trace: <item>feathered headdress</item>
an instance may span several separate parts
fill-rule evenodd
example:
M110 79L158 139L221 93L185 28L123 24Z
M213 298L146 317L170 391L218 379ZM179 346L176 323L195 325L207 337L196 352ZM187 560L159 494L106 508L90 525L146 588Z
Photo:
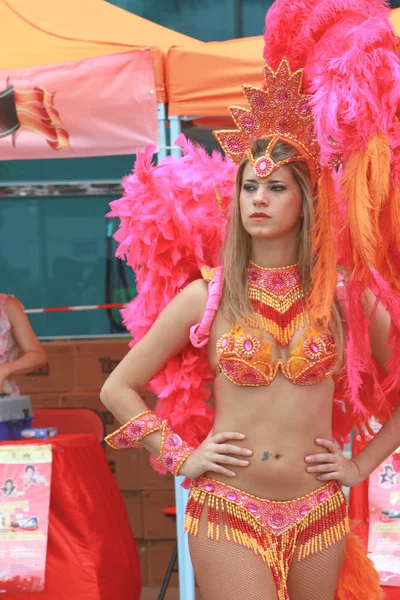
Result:
M268 65L264 65L264 88L242 85L249 108L235 106L228 108L238 129L213 132L226 154L238 166L246 155L249 159L255 172L261 178L267 177L277 169L291 162L305 161L308 166L313 187L314 187L320 174L320 148L314 133L314 119L310 103L311 97L302 93L303 72L302 68L291 73L290 65L284 57L277 70L273 70ZM297 149L297 154L292 158L277 162L272 159L272 151L279 139L288 142ZM253 157L251 149L253 143L260 138L268 139L268 146L263 156Z
M348 411L361 416L363 422L371 413L391 410L386 399L399 388L400 342L400 124L400 61L396 51L398 44L390 23L387 3L382 0L304 0L296 2L277 0L266 15L264 58L271 68L277 68L284 57L293 69L304 69L304 92L311 96L315 136L321 149L320 158L322 173L317 189L316 220L313 249L316 259L313 280L312 304L318 315L328 314L335 292L338 262L345 269L345 307L348 329L346 349L346 371L344 395L347 399ZM385 374L372 359L368 330L370 320L365 313L365 293L368 288L391 314L391 327L388 344L392 352ZM342 157L342 165L337 172L330 168L332 143Z
M314 267L310 302L317 317L328 317L337 289L338 264L344 268L342 302L348 326L345 367L336 379L334 421L335 438L343 441L354 426L363 427L371 415L387 416L398 397L400 362L400 132L398 122L400 91L400 62L395 50L397 44L388 19L388 9L383 0L276 0L266 17L264 57L269 75L279 74L289 79L301 69L304 80L296 93L309 96L305 111L312 111L313 137L318 146L318 153L304 153L300 142L297 148L304 161L319 161L315 170L316 192L316 223L313 238ZM151 165L151 150L136 159L135 172L124 180L125 197L113 203L111 215L121 217L121 226L115 238L120 242L119 257L125 255L137 275L139 296L124 310L125 323L136 341L143 336L165 305L186 283L199 276L201 264L215 266L224 231L224 222L215 198L226 210L232 196L235 167L216 153L210 158L202 149L181 141L185 156L181 159L167 158L155 167ZM207 434L212 422L212 411L205 402L209 395L207 383L210 379L205 355L190 347L180 357L171 360L150 385L160 398L157 409L189 443L198 443ZM386 371L382 370L372 358L368 332L370 321L364 310L364 295L368 288L391 315L389 343L392 353ZM220 139L236 164L248 147L254 127L262 126L264 138L272 135L259 111L269 85L266 81L252 113L259 120L250 122L248 109L237 109L232 113L238 129L225 132ZM341 168L332 168L332 150L343 159ZM245 91L251 107L252 91ZM285 137L283 123L278 135ZM269 163L258 167L276 168Z

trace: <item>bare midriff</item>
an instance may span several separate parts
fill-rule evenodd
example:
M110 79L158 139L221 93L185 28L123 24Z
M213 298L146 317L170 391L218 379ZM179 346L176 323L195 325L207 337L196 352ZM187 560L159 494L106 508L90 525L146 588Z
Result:
M324 453L324 449L315 443L316 438L332 438L331 420L334 384L331 378L312 386L295 385L279 373L273 382L267 386L247 387L234 384L221 373L216 376L214 391L215 411L214 432L240 432L246 436L242 442L232 441L235 445L251 449L253 453L247 467L227 467L236 473L235 478L209 472L206 475L257 496L268 499L284 501L298 498L320 487L325 483L306 471L305 457L311 454Z

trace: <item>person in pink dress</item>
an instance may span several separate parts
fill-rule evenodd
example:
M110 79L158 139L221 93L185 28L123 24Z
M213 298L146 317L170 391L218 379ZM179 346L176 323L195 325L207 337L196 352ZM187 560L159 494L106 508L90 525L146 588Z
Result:
M19 394L19 389L15 380L15 375L34 370L46 364L46 354L31 326L20 301L12 295L0 294L0 393L14 396Z

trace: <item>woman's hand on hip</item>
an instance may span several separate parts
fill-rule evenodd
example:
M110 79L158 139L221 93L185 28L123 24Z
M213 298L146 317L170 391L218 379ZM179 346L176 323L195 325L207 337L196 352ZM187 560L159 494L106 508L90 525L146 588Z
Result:
M192 479L202 475L206 472L212 472L230 477L236 477L236 467L247 467L250 463L245 457L249 458L252 454L251 449L242 448L230 442L237 440L241 441L246 437L242 434L237 432L222 432L214 435L212 430L207 437L197 449L186 459L178 474ZM235 468L234 472L231 467Z
M307 464L306 468L307 472L316 474L319 481L325 481L336 480L342 485L351 487L362 482L362 478L358 467L355 461L346 459L343 454L332 440L318 438L315 443L324 448L325 453L306 456L305 460Z

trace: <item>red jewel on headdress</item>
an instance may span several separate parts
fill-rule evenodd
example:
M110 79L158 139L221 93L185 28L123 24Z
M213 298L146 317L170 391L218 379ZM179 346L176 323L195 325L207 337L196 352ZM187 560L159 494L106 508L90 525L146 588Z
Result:
M259 111L264 111L267 105L267 102L264 96L263 97L260 93L254 92L249 97L250 102L253 108Z
M238 150L240 147L240 141L235 138L231 138L228 142L229 146L232 150Z
M255 117L251 115L243 115L239 120L240 125L242 129L251 134L256 132L260 128L260 124L259 123Z
M284 134L288 134L290 131L290 123L287 121L283 119L278 122L278 129L280 133Z
M278 101L282 102L286 102L287 101L289 96L288 95L287 91L283 90L279 90L281 91L278 91L277 96Z
M271 157L260 156L254 163L253 168L256 175L263 178L268 177L272 172L274 168L275 164Z
M308 101L301 101L298 105L298 112L301 117L309 116L310 112L310 105Z

